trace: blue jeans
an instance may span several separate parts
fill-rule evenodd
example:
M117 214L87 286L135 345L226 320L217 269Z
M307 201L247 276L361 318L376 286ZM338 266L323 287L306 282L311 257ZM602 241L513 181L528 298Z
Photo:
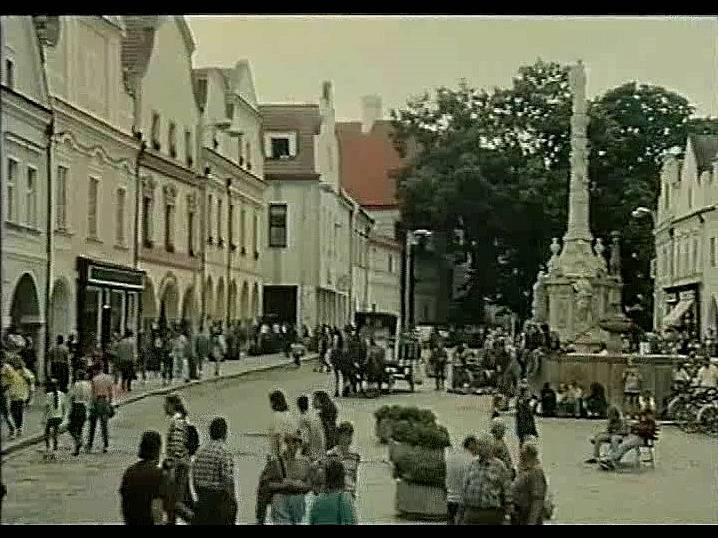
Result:
M301 525L304 518L305 512L305 494L275 494L272 503L271 517L274 524L281 525Z

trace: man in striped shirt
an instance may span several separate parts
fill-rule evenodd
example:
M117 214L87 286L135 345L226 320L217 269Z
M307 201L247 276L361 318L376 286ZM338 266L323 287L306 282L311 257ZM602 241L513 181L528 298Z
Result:
M227 424L224 418L218 418L213 419L209 429L210 441L197 452L193 466L193 478L194 488L198 497L193 524L202 525L233 525L236 519L237 507L235 488L233 459L226 447L227 431Z

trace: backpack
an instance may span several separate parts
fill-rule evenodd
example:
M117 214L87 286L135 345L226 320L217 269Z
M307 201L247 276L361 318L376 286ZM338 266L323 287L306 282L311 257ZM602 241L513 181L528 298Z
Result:
M200 445L200 440L198 431L196 427L192 424L187 424L187 442L186 444L188 452L190 456L194 456L198 450Z

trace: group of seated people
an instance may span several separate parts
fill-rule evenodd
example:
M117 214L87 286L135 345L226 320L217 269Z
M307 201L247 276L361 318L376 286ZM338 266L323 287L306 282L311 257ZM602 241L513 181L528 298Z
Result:
M647 407L641 409L637 423L629 424L624 418L619 408L612 404L608 409L607 426L605 430L595 435L591 440L593 447L593 456L585 462L593 465L597 463L605 470L615 470L623 457L629 452L645 445L649 441L655 440L657 435L657 426L654 409ZM605 456L601 458L601 449L604 444L611 445Z
M541 415L547 417L602 418L606 416L607 401L604 387L598 383L591 384L589 395L585 394L583 387L574 380L568 385L561 383L556 392L546 381L541 392Z

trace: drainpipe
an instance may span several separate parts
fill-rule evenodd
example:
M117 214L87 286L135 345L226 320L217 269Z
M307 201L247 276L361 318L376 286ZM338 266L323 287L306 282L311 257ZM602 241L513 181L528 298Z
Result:
M44 350L42 364L42 368L38 368L37 374L41 382L45 380L45 375L47 368L47 360L49 353L51 339L49 322L50 314L51 279L53 262L52 258L53 248L53 220L52 209L53 205L52 172L52 146L55 134L54 112L46 129L47 142L46 151L47 196L46 219L46 266L45 299L44 303L45 313L45 323Z
M364 253L365 265L364 269L365 273L365 284L363 306L364 310L369 311L369 282L371 266L370 251L370 235L371 231L370 227L367 227L365 233L364 240Z
M225 313L226 326L228 327L229 322L231 282L231 265L232 255L233 233L232 224L234 209L230 210L232 206L231 191L232 177L226 179L227 205L227 252L226 285L226 296Z
M139 256L140 228L140 214L141 206L142 186L140 176L140 165L147 146L140 131L136 131L135 136L140 142L140 146L136 160L135 167L136 191L135 200L134 237L133 268L138 269Z

